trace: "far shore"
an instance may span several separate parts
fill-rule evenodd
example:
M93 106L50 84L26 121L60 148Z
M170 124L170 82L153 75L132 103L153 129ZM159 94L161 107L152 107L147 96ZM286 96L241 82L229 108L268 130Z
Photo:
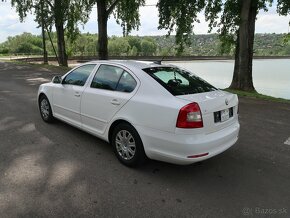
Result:
M205 60L234 60L234 56L163 56L113 56L109 56L109 59L122 60L133 60L154 61L186 61ZM40 57L31 56L13 57L6 56L8 57L0 57L0 61L2 59L7 59L28 62L39 62L43 61L43 58L39 56ZM71 61L79 62L80 63L89 61L94 60L98 60L98 56L76 56L67 58ZM290 59L290 56L254 56L254 59ZM49 61L56 61L58 60L54 57L49 57Z

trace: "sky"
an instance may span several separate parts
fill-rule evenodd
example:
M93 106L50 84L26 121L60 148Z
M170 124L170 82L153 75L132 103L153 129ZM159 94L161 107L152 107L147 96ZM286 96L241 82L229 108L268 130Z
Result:
M11 8L11 4L9 0L6 2L0 2L0 43L6 40L8 36L13 36L18 35L24 32L29 32L35 34L39 34L42 32L37 28L38 24L34 22L34 16L30 15L26 18L24 23L21 23L17 14L14 8ZM278 16L275 7L275 2L273 6L267 13L263 12L260 12L256 23L256 33L287 33L289 30L289 26L290 16ZM133 31L130 35L137 35L141 36L146 35L163 35L168 32L165 30L158 30L158 9L154 6L147 6L140 9L141 21L141 25L138 31ZM97 33L97 13L96 8L94 8L87 23L84 27L80 27L80 31L84 32ZM109 36L116 35L122 35L122 29L116 22L112 16L108 22L108 32ZM195 25L194 30L194 34L206 34L208 30L207 24L204 19L204 15L202 13L198 15L201 22ZM158 0L146 0L146 5L155 5Z

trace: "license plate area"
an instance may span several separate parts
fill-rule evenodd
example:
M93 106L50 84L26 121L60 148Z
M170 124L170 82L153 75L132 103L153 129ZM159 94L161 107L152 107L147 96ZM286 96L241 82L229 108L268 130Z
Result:
M215 123L219 123L224 122L228 120L232 117L233 117L233 107L226 109L220 111L214 112L214 121Z

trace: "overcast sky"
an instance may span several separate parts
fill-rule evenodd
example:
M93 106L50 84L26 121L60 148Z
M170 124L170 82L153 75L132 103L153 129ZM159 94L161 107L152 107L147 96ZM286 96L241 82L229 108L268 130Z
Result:
M24 32L29 32L35 34L40 34L40 29L36 29L37 25L34 21L34 16L30 15L26 18L24 23L20 23L18 16L16 13L14 8L11 8L10 2L9 0L6 2L0 2L0 43L6 40L8 36L12 36L20 34ZM286 17L278 16L274 5L267 13L263 12L259 13L257 22L256 23L256 33L284 33L288 32L288 28L289 24L290 16ZM168 32L165 30L158 30L158 9L154 6L149 6L140 8L141 18L141 26L138 31L133 31L131 35L163 35ZM86 25L80 30L83 32L97 33L97 15L96 8L94 8L91 14L90 19ZM108 35L122 35L122 30L120 26L116 24L116 21L111 17L108 23ZM199 16L201 23L195 25L194 32L196 34L206 34L208 29L205 20L204 22L203 14L200 14ZM155 5L158 0L146 0L146 5Z

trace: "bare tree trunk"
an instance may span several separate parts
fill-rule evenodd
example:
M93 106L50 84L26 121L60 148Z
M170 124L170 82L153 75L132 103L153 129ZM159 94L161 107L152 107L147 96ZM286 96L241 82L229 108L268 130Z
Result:
M62 22L61 24L56 24L57 39L58 49L58 54L59 62L61 66L68 66L66 50L65 45L64 30Z
M248 79L250 84L253 88L253 90L255 90L253 84L252 70L253 64L254 45L255 33L255 28L257 12L257 3L252 4L252 5L250 9L249 18L249 42L248 40L249 46L249 72Z
M48 64L48 56L46 48L46 40L45 33L44 20L43 5L43 1L41 1L41 25L42 33L43 49L43 62L44 64Z
M98 49L99 59L102 60L107 60L108 58L108 44L107 25L108 16L107 12L106 5L105 1L101 0L99 1L97 1L98 19Z
M56 9L55 16L55 24L57 36L58 52L58 56L59 64L62 66L66 66L67 68L68 64L67 60L68 58L66 53L65 42L64 31L63 14L61 1L57 0L55 0L55 4L54 4Z
M239 65L240 67L239 58L239 52L240 48L239 43L239 33L238 35L239 30L238 29L237 36L236 44L235 55L235 61L233 77L231 84L229 88L232 89L237 89L235 88L239 86Z
M248 91L255 91L253 84L252 73L252 69L253 49L255 29L255 23L257 12L257 3L255 3L251 0L244 0L243 3L241 13L241 22L239 27L236 48L235 62L235 66L233 78L230 88Z

